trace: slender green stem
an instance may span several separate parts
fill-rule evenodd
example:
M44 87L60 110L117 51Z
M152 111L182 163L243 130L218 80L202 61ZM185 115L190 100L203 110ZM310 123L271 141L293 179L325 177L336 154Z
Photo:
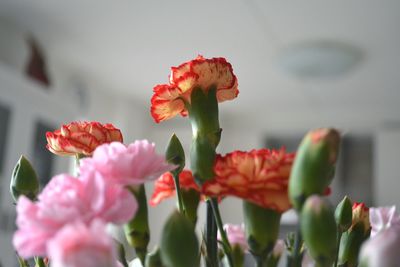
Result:
M216 221L217 227L220 233L223 245L223 248L226 255L228 259L228 262L230 267L234 267L233 259L232 254L232 249L226 234L225 230L223 229L223 225L221 217L218 206L217 200L214 198L208 200L211 204L212 209L214 214L214 217Z
M206 248L207 252L206 257L206 266L209 267L218 267L218 257L217 252L218 254L217 245L217 229L214 217L212 208L210 202L206 202L207 207L206 214L207 219L206 222Z
M176 192L178 203L178 208L180 213L185 214L185 208L184 210L183 200L181 192L180 184L179 179L179 173L175 173L174 171L173 175L175 186Z
M338 227L337 236L337 244L336 255L334 267L337 267L338 265L338 261L340 246L342 234L342 232Z
M46 263L45 265L43 258L39 257L35 257L35 261L36 265L35 267L37 266L40 267L46 267Z

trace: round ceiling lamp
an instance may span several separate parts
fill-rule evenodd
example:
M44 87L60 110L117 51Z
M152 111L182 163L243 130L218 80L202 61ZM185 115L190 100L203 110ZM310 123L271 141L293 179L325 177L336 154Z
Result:
M278 65L286 72L301 79L325 79L336 78L345 75L355 68L362 60L364 56L361 49L353 45L342 42L330 40L321 40L315 41L305 42L290 46L284 49L278 58Z

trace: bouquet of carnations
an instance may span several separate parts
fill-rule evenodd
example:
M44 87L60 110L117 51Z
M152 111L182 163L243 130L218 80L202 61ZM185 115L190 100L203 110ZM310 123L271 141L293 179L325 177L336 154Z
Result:
M385 267L400 266L400 253L395 253L400 245L400 219L393 207L371 209L346 197L334 208L327 199L334 174L340 142L340 134L335 129L327 128L315 129L306 134L295 153L287 153L284 148L278 150L256 149L249 151L235 151L224 155L216 154L222 131L219 121L218 103L238 97L238 84L231 65L223 58L206 59L201 56L172 69L169 83L155 86L151 104L151 115L157 123L180 115L189 117L193 133L190 151L190 168L185 169L185 154L179 138L173 134L163 156L156 153L154 144L144 139L126 145L119 129L110 124L95 122L73 122L46 134L48 151L59 155L76 156L77 175L62 174L55 176L41 191L36 173L27 159L22 156L14 169L10 187L17 209L17 228L13 240L20 266L29 267L32 257L36 267L113 267L130 265L125 256L126 249L134 249L137 257L135 261L146 267L189 267L208 266L244 267L245 254L251 254L257 267L278 267L281 256L285 254L287 267L312 266ZM149 204L156 205L167 198L176 196L178 206L165 221L158 246L149 250L150 229L148 219L148 201L144 184L154 181L155 185ZM243 199L244 225L224 225L220 214L219 203L229 196ZM278 240L282 213L292 208L297 212L299 220L297 231L288 234L286 240ZM125 247L111 237L106 228L109 224L121 226L130 247ZM197 211L200 201L206 202L206 223L200 236L196 235Z

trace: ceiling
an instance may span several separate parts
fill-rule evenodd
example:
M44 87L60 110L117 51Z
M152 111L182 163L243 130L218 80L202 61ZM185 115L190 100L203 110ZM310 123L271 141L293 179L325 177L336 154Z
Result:
M318 124L375 129L384 125L400 123L400 36L399 32L400 18L400 1L353 0L321 1L223 0L183 1L85 0L58 1L54 0L0 0L0 16L34 34L41 43L53 61L60 62L82 74L89 81L104 85L111 90L135 97L147 107L155 84L167 82L170 67L191 59L201 54L207 57L224 56L231 63L238 78L240 93L238 99L221 105L222 113L238 122L239 118L244 124L262 118L266 128L275 129L307 126ZM331 40L353 45L361 50L364 58L357 67L345 75L329 79L300 79L280 69L277 61L282 51L297 44L316 40Z

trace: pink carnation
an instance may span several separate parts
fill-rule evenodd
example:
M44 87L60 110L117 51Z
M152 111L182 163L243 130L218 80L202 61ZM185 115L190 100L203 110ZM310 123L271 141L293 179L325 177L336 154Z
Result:
M396 209L395 205L390 207L386 207L370 208L369 215L370 222L371 226L371 237L375 236L377 233L387 228L394 226L399 226L400 228L400 216L396 213Z
M243 250L248 250L248 246L244 230L244 225L224 224L224 229L227 235L228 240L231 245L236 245L240 246ZM218 240L221 240L220 232L218 232Z
M150 143L146 140L139 140L127 146L121 143L115 142L99 146L94 152L92 158L86 158L81 160L81 166L80 170L81 174L94 171L95 170L101 173L105 178L117 183L124 185L136 185L141 184L149 180L157 179L162 174L175 168L175 166L167 163L164 156L156 154L154 143Z
M64 174L56 176L53 178L38 197L38 202L33 202L23 196L20 197L17 204L17 225L18 229L15 234L13 240L14 246L20 255L25 258L36 256L46 256L46 244L62 227L69 223L76 221L80 221L87 224L98 218L108 223L122 224L130 220L136 212L137 208L137 204L136 200L129 191L118 185L109 183L99 174L94 172L83 176L80 179Z
M48 242L47 248L52 267L117 267L121 265L117 264L115 247L113 241L110 236L107 235L104 223L95 219L89 226L79 222L67 225L58 232L53 239Z

